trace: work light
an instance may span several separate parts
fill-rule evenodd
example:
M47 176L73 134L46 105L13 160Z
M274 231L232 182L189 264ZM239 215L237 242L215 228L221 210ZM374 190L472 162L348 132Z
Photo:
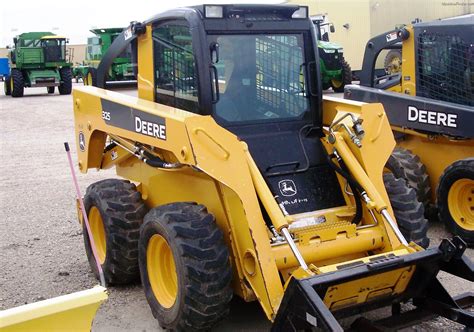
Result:
M308 7L306 6L302 6L292 14L292 18L296 19L307 18L308 16Z
M208 18L223 18L223 8L222 6L210 5L206 5L205 8L205 17Z

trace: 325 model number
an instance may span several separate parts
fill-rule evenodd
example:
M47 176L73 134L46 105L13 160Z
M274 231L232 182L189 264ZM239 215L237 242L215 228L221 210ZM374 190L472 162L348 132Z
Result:
M111 119L110 112L104 111L102 111L102 119L108 121L112 120Z

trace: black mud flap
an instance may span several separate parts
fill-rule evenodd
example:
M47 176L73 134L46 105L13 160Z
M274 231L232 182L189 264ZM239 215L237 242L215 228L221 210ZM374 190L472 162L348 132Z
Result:
M286 290L281 304L273 324L272 331L298 331L305 330L344 331L337 319L350 316L385 306L392 305L392 316L372 325L367 319L357 320L350 330L379 331L393 330L395 322L403 322L404 326L409 326L439 315L469 327L474 327L474 312L462 309L473 303L473 295L469 294L456 298L452 298L436 277L439 271L443 271L470 281L474 281L474 267L472 262L463 254L466 248L466 243L457 236L451 240L445 239L438 247L403 256L394 256L368 263L352 264L335 272L327 273L304 279L292 279ZM416 267L413 275L404 292L374 299L368 302L330 311L323 301L329 287L410 266ZM415 309L401 313L400 303L412 301Z

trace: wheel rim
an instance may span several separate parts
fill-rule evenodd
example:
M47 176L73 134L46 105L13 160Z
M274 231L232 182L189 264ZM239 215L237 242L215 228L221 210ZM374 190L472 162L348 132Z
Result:
M88 218L89 220L90 228L95 245L97 254L98 255L99 263L102 264L105 262L106 252L106 240L105 229L103 221L100 213L97 207L93 206L90 210Z
M389 67L389 72L390 74L394 74L400 72L401 68L400 67L401 62L400 59L401 58L395 57L394 58L393 57L389 63L388 69Z
M14 88L14 85L13 78L10 78L10 88L12 92Z
M449 191L448 196L448 204L450 213L455 222L461 227L470 231L474 231L474 180L468 179L460 179L453 183Z
M331 83L334 88L340 88L342 85L343 83L344 82L336 79L331 79Z
M168 308L172 307L176 300L178 291L178 284L175 263L171 249L164 237L158 234L154 234L150 239L147 246L147 269L148 277L154 296L164 308Z

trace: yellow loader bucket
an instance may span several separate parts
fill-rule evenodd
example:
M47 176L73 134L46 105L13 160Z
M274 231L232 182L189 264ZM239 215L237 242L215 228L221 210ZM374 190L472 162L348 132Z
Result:
M15 331L63 331L67 330L82 331L90 331L97 310L102 302L106 300L108 296L105 288L101 286L96 286L94 288L34 303L21 306L6 310L0 312L0 332Z

